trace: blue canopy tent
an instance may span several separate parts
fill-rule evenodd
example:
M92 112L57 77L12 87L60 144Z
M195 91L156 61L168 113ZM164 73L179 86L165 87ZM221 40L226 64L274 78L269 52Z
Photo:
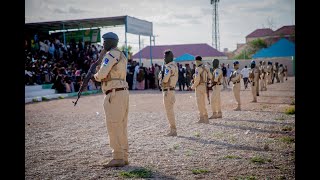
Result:
M195 56L194 56L190 54L186 53L174 59L175 62L190 61L194 61L195 60Z
M254 58L262 58L281 57L291 57L295 56L295 44L284 38L281 39L268 48L264 48L260 50L255 54L251 57Z

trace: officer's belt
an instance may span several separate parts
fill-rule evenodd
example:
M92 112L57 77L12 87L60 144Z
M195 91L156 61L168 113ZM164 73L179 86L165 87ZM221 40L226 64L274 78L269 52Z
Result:
M162 91L175 90L175 88L170 88L168 89L163 89Z
M221 83L220 83L218 83L212 86L221 85Z
M240 83L240 81L236 81L238 82L233 82L233 84Z
M127 90L127 88L116 88L114 89L116 91ZM111 91L112 93L113 89L109 89L111 90L107 90L105 94L108 95Z
M108 82L114 80L126 81L124 79L118 78L112 78L108 79L107 78L100 80L103 82Z

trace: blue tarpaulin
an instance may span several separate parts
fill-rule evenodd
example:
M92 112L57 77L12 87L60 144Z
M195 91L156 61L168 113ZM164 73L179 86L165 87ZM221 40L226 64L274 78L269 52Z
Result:
M185 61L194 61L195 60L195 56L194 56L190 54L186 53L174 59L174 61L178 62Z
M295 44L284 38L282 38L277 42L272 45L268 48L264 48L260 50L255 54L251 57L254 58L263 58L280 57L284 57L295 56Z

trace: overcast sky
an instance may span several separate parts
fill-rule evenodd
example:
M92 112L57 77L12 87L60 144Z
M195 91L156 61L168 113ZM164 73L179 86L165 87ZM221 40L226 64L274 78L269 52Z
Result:
M154 34L157 36L155 42L157 45L204 43L212 45L212 6L209 0L109 0L25 0L25 19L26 23L31 22L77 19L101 17L120 16L127 15L152 22ZM275 30L285 25L295 25L295 4L294 0L221 0L219 3L219 11L220 51L223 51L223 47L232 50L236 49L236 43L245 43L245 36L258 28L265 28L270 27ZM120 39L119 45L124 44L124 27L111 28L103 29L102 33L110 31L117 33ZM135 54L138 49L138 35L128 34L128 42L133 48ZM143 47L150 45L149 37L142 37Z

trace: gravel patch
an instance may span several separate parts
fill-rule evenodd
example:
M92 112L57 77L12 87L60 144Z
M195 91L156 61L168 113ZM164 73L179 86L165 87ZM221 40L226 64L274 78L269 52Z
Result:
M72 102L74 98L59 99L29 104L25 104L25 179L125 179L120 173L143 168L151 169L151 179L238 179L242 178L271 179L295 179L295 115L288 115L284 113L287 107L291 107L295 97L295 80L293 76L283 83L278 83L267 86L268 91L259 92L258 103L250 103L252 97L250 88L241 90L242 111L233 111L236 105L232 90L225 90L221 92L223 119L210 120L210 124L197 124L198 113L194 92L186 91L176 91L176 98L175 111L178 137L168 137L164 136L168 131L168 125L162 101L162 93L158 90L130 91L128 134L129 146L129 165L121 168L103 168L101 164L112 157L108 137L102 104L104 96L100 94L81 97L75 107ZM212 113L209 103L207 106L209 117Z

